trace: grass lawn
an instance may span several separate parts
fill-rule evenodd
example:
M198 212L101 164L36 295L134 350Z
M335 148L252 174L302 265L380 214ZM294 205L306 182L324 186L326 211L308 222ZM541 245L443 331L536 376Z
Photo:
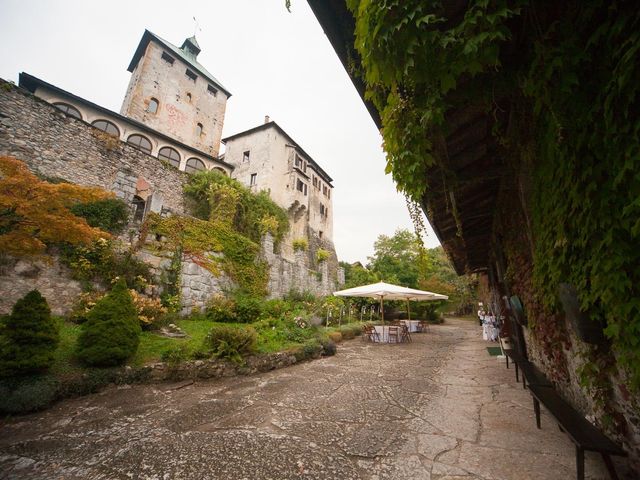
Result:
M185 338L170 338L161 336L152 331L143 331L141 335L138 349L134 357L128 361L128 365L137 366L160 361L163 351L185 344L187 351L192 352L199 348L215 322L200 320L180 320L175 323L189 336ZM258 353L268 353L293 349L318 336L317 330L308 328L304 329L296 328L270 328L261 327L258 323L252 325L258 329L258 338L257 349ZM82 327L59 317L60 333L60 343L55 353L54 363L51 370L55 375L68 376L80 373L84 370L75 357L74 352L76 342ZM337 330L336 328L322 329L322 333L326 331ZM228 323L224 325L245 325Z

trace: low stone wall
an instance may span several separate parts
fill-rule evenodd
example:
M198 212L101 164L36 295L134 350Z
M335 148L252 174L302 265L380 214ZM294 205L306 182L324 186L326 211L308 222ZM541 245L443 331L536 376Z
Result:
M189 361L173 365L168 363L161 362L141 367L144 372L144 377L153 382L205 379L219 378L253 374L286 367L298 363L298 359L294 353L286 352L279 352L265 355L247 357L244 364L238 364L225 360L214 359ZM321 352L318 352L313 358L319 358Z

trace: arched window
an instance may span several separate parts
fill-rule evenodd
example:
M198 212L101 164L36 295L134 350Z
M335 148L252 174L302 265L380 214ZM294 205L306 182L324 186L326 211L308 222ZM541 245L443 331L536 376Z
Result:
M105 120L96 120L91 124L95 127L111 135L115 136L120 137L120 132L116 125L109 121Z
M198 136L202 135L203 131L203 125L201 123L197 123L196 132L196 133Z
M53 103L56 107L67 115L70 116L80 119L82 119L82 116L78 109L68 104L64 103Z
M159 104L158 100L154 98L151 98L147 107L147 112L150 113L155 114L157 111Z
M158 158L162 160L168 161L173 167L179 168L180 164L180 156L178 152L174 149L170 147L164 147L159 150L158 154Z
M148 154L151 154L152 146L151 142L145 137L141 135L137 134L133 134L128 137L127 142L128 143L143 151Z
M213 170L226 176L227 174L227 172L223 169L219 167L215 167L211 170Z
M192 97L191 93L188 93L186 94L188 103L191 103L192 99Z
M199 159L195 158L191 158L187 160L185 170L188 173L194 173L199 171L203 171L205 170L205 166L203 162Z

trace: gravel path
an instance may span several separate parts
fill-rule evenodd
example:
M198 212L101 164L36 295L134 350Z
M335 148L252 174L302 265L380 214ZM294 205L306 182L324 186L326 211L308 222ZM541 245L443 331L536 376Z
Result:
M430 333L414 334L412 344L372 345L358 339L339 345L338 355L255 376L185 384L163 384L113 388L91 396L64 401L45 412L12 419L0 425L0 479L275 479L314 479L551 480L575 478L574 449L567 437L559 432L548 415L543 412L543 430L536 430L530 395L515 383L513 371L504 369L504 362L488 355L477 323L449 318L446 324L432 327ZM586 473L588 479L607 479L600 457L587 455Z

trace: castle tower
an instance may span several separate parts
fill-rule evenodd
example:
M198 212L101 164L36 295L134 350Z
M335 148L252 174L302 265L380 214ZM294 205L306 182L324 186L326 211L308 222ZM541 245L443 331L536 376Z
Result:
M227 100L231 95L214 76L209 73L197 60L200 48L194 36L186 39L179 48L146 30L127 69L132 74L121 110L121 114L138 121L183 143L214 156L218 155Z

